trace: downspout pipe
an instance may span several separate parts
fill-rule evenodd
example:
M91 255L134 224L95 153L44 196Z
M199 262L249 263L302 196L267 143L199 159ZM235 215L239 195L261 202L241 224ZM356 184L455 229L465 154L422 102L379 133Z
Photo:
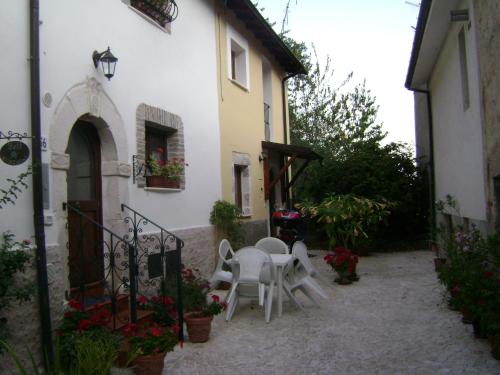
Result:
M39 27L40 23L39 18L39 0L30 0L30 84L31 106L31 125L32 145L32 183L35 239L38 294L39 309L41 328L42 352L46 369L50 368L50 364L53 363L54 357L52 342L52 335L50 311L48 283L47 268L43 207L42 161L41 146L40 83Z
M286 145L288 144L287 129L288 131L287 120L287 105L286 100L285 89L286 81L298 75L300 73L292 73L287 75L283 78L281 83L282 95L282 99L283 121L283 136L284 144ZM289 210L291 208L290 195L288 190L286 189L285 194L286 205ZM288 169L285 172L285 180L287 184L289 180Z
M407 89L413 92L424 94L426 95L428 122L429 148L429 190L431 229L431 241L436 242L436 230L435 191L435 174L434 151L433 128L432 103L431 100L431 92L427 90L418 89L407 86Z

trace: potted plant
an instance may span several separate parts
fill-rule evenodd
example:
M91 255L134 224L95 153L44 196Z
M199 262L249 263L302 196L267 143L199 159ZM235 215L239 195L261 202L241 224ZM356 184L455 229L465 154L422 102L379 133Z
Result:
M337 247L334 253L327 254L324 258L324 261L328 264L337 272L338 276L334 281L341 285L345 285L350 284L354 281L358 281L360 279L356 273L356 265L358 262L358 257L355 255L348 249L341 247Z
M189 312L184 315L184 321L185 321L190 341L194 343L202 343L208 341L209 339L211 328L211 324L214 315L218 315L225 310L226 306L225 302L220 303L220 298L216 295L211 295L211 302L202 307L200 311Z
M130 356L135 358L132 363L135 368L134 371L136 375L161 375L163 370L164 360L166 353L172 351L178 342L177 336L178 330L178 326L173 326L172 329L161 327L155 324L152 327L139 329L136 324L130 323L122 329L122 332L127 339Z
M184 172L185 166L189 165L182 159L173 158L165 160L163 156L165 152L163 148L159 148L151 153L147 162L148 168L148 173L146 177L148 186L155 187L175 188L179 188L180 184L180 180Z

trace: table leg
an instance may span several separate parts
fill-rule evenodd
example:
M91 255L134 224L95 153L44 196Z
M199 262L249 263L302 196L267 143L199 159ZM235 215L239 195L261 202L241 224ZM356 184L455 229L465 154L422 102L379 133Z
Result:
M278 316L281 317L282 315L282 293L283 283L282 276L283 270L281 266L277 267L277 279L278 287L277 285L278 293Z

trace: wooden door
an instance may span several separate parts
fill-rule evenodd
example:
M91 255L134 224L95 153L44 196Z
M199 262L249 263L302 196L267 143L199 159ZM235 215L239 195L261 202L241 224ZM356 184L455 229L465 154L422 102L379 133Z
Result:
M66 152L70 155L70 166L67 179L68 193L68 203L79 210L85 215L97 223L102 224L101 201L100 141L96 130L91 123L79 120L75 124L71 132ZM103 269L104 263L103 255L102 230L88 219L68 208L69 263L70 285L72 290L91 289L99 289L104 273Z

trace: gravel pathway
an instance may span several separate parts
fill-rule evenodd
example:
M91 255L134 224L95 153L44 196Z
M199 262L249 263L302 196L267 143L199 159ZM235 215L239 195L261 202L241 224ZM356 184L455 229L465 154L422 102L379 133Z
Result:
M362 280L352 285L342 286L333 283L333 273L322 260L324 251L312 251L319 256L311 258L321 275L320 283L330 298L322 302L319 308L312 305L298 292L306 307L304 313L285 300L282 317L278 319L274 304L271 323L265 324L263 310L256 304L242 303L230 322L226 323L222 314L214 319L210 341L203 344L187 344L167 355L164 374L207 375L265 375L284 374L288 375L399 374L451 374L500 374L500 363L491 357L488 342L474 339L471 326L462 324L458 313L448 310L443 299L443 291L433 269L433 253L425 251L379 254L361 258L358 272Z

